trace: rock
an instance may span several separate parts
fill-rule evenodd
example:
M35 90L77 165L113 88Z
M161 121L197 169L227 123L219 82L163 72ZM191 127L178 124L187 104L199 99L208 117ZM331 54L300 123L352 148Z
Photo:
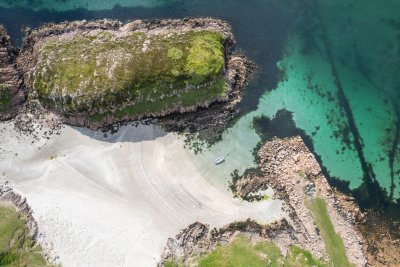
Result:
M243 57L231 55L231 49L235 42L229 25L224 21L208 18L179 20L169 19L148 21L138 20L123 24L116 20L79 21L50 24L28 31L24 46L18 58L19 66L23 70L25 85L39 100L44 107L62 116L65 123L95 129L107 127L113 124L148 118L163 118L157 121L167 130L194 130L202 132L204 136L213 138L226 127L228 122L237 114L236 105L241 101L241 93L253 65ZM154 73L156 65L162 66L175 58L189 61L190 47L198 42L196 36L202 34L207 35L199 39L206 54L211 45L221 48L221 56L214 52L209 55L221 57L221 68L202 77L196 72L191 72L189 63L181 69L176 62L158 74L152 91L162 90L162 93L149 93L141 87L141 82L153 80L146 71L147 61L136 62L143 57L152 58L151 52L148 56L148 51L163 51L163 45L171 43L177 45L166 51L157 55L157 64L149 69ZM71 59L67 54L75 48L79 53L72 58L80 57L78 66L86 67L93 58L97 63L87 69L89 76L82 70L70 79L64 79L68 73L74 73L75 68L65 73L59 71L57 66L70 66ZM122 76L136 65L141 67L142 74ZM83 48L95 44L97 49L104 52L95 52L94 56ZM128 48L119 44L125 40L128 45L137 42L141 52L137 52L134 45ZM211 41L203 42L211 35L220 38L219 45ZM205 97L196 98L192 95L195 90L202 90ZM174 71L178 75L175 82L170 73ZM87 41L91 44L79 46L80 41ZM196 101L183 102L183 96ZM113 44L111 49L101 49L106 45ZM178 49L182 42L186 45L186 49ZM200 77L200 83L194 81L194 77ZM217 94L214 87L224 92ZM124 68L125 64L134 64ZM160 38L168 41L160 42ZM107 65L107 68L98 67ZM131 55L134 60L129 59Z
M161 261L157 266L164 266L164 263L168 260L172 260L176 261L181 260L185 261L194 255L207 248L211 243L208 239L209 230L209 226L201 223L200 222L196 222L184 229L174 238L169 238L167 242L163 252L161 256Z

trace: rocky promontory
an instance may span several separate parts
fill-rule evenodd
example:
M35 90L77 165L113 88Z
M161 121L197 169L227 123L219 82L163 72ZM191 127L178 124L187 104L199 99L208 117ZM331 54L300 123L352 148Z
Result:
M21 103L24 99L20 89L25 87L30 101L59 116L68 124L96 129L107 127L116 123L151 118L160 118L160 124L171 130L194 129L204 130L205 118L210 126L214 126L219 129L238 112L234 109L241 98L241 91L245 84L252 66L243 56L230 54L235 43L229 24L220 20L208 18L176 20L172 19L147 21L137 20L124 24L115 20L83 21L66 22L58 24L48 24L36 29L28 29L23 46L19 52L13 49L6 34L2 32L2 50L0 60L2 75L0 80L7 86L7 97L2 97L4 109ZM177 116L207 109L213 108L212 116L201 115L202 120L197 121L197 116Z
M259 162L258 168L246 171L244 175L236 178L232 186L238 196L245 200L254 201L268 201L257 195L272 186L275 197L285 201L284 209L287 216L282 220L270 225L263 225L250 220L243 222L236 222L223 228L210 230L208 226L198 223L192 224L175 237L168 240L161 258L159 266L163 266L168 261L176 263L181 262L191 267L190 262L215 250L218 244L227 245L231 244L239 233L249 237L252 242L256 243L262 240L269 242L273 242L286 257L292 253L293 246L301 248L322 261L324 266L367 266L367 244L362 235L358 230L358 226L364 222L364 215L351 197L342 194L331 188L314 156L308 149L301 138L297 136L283 139L273 138L262 145L258 152ZM318 266L312 264L295 266ZM292 266L282 264L278 266Z
M296 137L280 139L276 138L265 143L257 153L260 160L259 165L262 175L262 179L257 179L260 183L252 189L258 191L267 185L272 187L276 193L277 197L286 200L286 209L290 216L289 221L295 230L297 238L302 247L310 251L315 255L320 256L326 255L329 249L319 224L314 204L320 200L324 205L333 227L334 232L341 237L348 260L357 266L366 266L367 262L365 243L357 228L358 224L363 222L364 216L351 197L347 197L333 190L328 183L318 163L301 138ZM238 191L242 194L246 184L252 181L244 179L237 182Z

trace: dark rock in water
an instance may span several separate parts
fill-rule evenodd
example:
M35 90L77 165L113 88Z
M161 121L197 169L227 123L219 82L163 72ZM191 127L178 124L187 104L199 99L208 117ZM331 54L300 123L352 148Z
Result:
M23 103L25 99L25 95L21 89L22 87L22 81L21 76L18 71L16 65L17 54L17 50L13 48L10 38L7 33L5 29L0 24L0 120L8 119L14 116L16 112L16 107Z

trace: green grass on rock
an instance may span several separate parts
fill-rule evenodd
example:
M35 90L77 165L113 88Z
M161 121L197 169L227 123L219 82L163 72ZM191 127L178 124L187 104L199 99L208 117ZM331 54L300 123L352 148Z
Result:
M86 34L67 39L48 40L42 45L37 47L38 61L30 81L33 87L38 93L40 101L47 107L60 109L66 116L78 113L91 113L94 121L102 119L102 115L118 112L117 116L133 115L145 112L158 112L174 104L181 104L185 106L195 105L201 101L213 99L226 93L227 83L223 77L225 61L222 35L211 31L204 30L179 33L159 34L150 35L140 32L134 32L121 36L117 36L109 32L105 31L92 35Z

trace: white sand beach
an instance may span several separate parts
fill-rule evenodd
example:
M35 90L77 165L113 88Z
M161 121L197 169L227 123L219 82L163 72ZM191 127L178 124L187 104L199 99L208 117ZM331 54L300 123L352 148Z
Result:
M6 180L22 195L26 197L34 212L45 247L53 246L53 253L59 256L59 260L65 267L72 266L125 266L152 267L156 265L167 238L174 236L183 228L198 220L217 228L236 220L244 220L250 217L262 223L268 223L281 217L281 200L270 200L257 203L247 203L233 198L226 185L230 174L235 168L242 170L250 165L252 158L247 162L242 160L247 154L251 155L251 151L243 151L227 138L214 148L199 156L184 148L184 138L172 133L167 134L156 127L143 125L122 127L117 134L104 138L102 133L79 128L65 127L60 134L32 143L34 138L15 132L12 122L0 123L0 180ZM213 163L214 158L220 155L226 156L226 162L218 166Z

